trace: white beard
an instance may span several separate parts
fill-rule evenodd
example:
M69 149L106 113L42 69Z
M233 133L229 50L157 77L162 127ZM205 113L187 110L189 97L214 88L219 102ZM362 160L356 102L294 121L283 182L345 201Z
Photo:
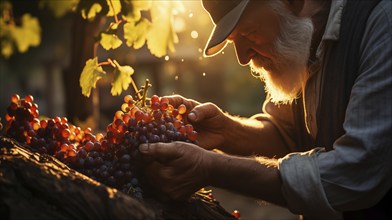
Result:
M299 96L305 85L308 78L307 64L309 56L311 40L313 32L313 24L309 18L300 18L295 16L287 9L283 7L275 10L280 13L281 25L281 32L279 37L275 43L275 48L272 60L258 55L252 58L250 65L251 71L265 83L265 89L269 96L271 101L276 104L291 104ZM280 1L271 1L273 5L273 8L280 7Z

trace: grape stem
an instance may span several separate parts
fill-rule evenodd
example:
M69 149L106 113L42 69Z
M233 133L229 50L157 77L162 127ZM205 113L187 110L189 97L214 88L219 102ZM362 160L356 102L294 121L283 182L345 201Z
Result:
M116 68L116 66L114 62L109 58L108 57L107 61L98 63L98 66L110 65L114 68Z
M142 97L139 90L138 89L132 77L131 78L131 83L134 90L137 95L139 100L143 99L142 98Z
M146 79L143 91L143 94L141 106L144 107L145 107L145 104L147 92L149 87L151 87L151 84L149 83L149 79Z

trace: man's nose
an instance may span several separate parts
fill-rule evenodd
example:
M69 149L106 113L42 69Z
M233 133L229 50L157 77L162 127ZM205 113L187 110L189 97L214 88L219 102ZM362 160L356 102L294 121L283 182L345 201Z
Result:
M252 58L256 53L250 46L250 44L249 40L248 40L243 37L238 37L237 39L233 40L237 57L237 59L240 65L244 65L243 66L248 64Z

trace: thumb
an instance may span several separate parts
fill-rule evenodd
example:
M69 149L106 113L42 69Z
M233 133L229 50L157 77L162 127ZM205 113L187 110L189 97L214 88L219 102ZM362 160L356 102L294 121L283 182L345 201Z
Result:
M215 117L223 112L214 104L212 103L203 103L193 108L191 112L188 115L188 117L189 121L194 122L196 122L204 120Z
M182 155L175 143L153 143L151 144L142 144L139 146L139 150L141 154L150 156L151 157L161 162L163 162L171 160L178 158Z

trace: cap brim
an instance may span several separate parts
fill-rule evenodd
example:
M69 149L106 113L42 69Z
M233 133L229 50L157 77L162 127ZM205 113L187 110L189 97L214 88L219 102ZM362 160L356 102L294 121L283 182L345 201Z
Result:
M213 56L220 52L226 47L227 43L226 39L230 34L233 30L237 24L239 20L249 1L250 0L242 0L239 4L223 17L218 22L215 26L207 42L206 46L204 50L204 56L209 57Z

